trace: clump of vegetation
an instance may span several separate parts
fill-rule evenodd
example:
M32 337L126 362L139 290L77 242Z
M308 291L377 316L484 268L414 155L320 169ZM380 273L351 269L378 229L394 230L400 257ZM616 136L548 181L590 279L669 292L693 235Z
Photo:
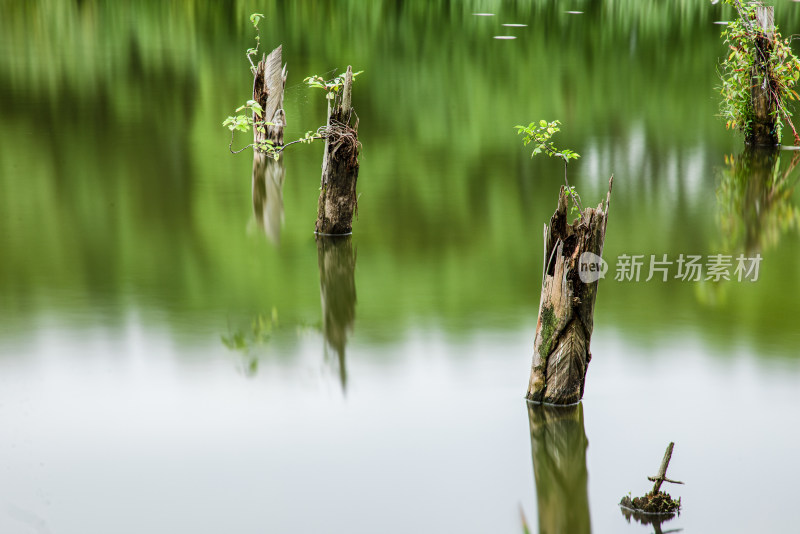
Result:
M730 52L720 67L722 101L720 105L720 114L725 120L727 129L737 129L747 136L751 133L754 114L750 89L757 83L768 89L776 105L776 117L777 137L779 141L784 120L789 125L794 134L795 143L800 145L800 139L791 120L792 115L786 104L787 100L795 100L800 98L794 87L800 77L800 60L792 52L790 44L791 38L782 38L776 26L774 30L774 38L769 38L756 23L756 5L735 0L725 0L725 3L734 7L739 15L738 19L730 22L721 34ZM769 40L772 51L764 65L764 58L757 46L758 39ZM759 72L766 72L766 79ZM758 65L762 65L761 69L754 68Z
M566 186L566 190L573 202L570 211L573 216L577 212L583 221L583 209L580 202L580 198L575 188L569 185L567 177L567 170L568 164L571 159L578 159L581 155L569 149L558 149L551 140L552 136L560 131L559 125L562 124L558 119L550 122L543 120L536 122L532 122L527 126L519 125L515 126L518 134L524 134L523 141L524 147L533 142L534 146L531 157L543 153L551 157L561 158L564 163L564 177Z
M681 510L681 501L679 497L676 501L666 492L660 491L656 493L651 492L641 497L630 498L630 494L622 498L620 505L635 511L651 514L673 514Z

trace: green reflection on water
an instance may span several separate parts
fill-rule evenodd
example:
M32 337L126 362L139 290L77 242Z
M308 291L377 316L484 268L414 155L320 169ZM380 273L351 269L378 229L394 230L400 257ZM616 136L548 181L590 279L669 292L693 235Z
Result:
M584 428L583 405L565 406L548 406L528 402L528 413L538 509L539 533L544 534L587 534L591 532L588 495L588 473L586 465L586 451L588 443Z
M719 222L723 239L723 247L728 253L744 252L750 255L779 246L782 235L797 230L800 217L800 210L793 200L794 187L800 175L794 171L800 159L800 153L796 152L787 155L788 164L781 166L781 152L777 150L747 149L737 157L726 157L726 166L722 171L717 193L719 208Z
M360 335L376 341L396 340L410 327L435 324L458 335L476 326L515 328L535 322L541 266L541 227L554 209L560 174L557 162L530 161L511 127L534 117L558 118L569 125L563 141L585 156L570 170L587 203L600 202L609 173L617 177L605 254L712 254L721 240L714 216L715 179L723 157L741 144L717 118L715 64L724 52L714 23L733 12L706 2L575 1L582 15L566 15L555 2L277 2L263 6L253 2L118 3L45 1L3 3L0 45L11 52L0 56L0 251L0 311L5 335L34 328L45 314L70 324L120 324L131 310L144 310L145 321L162 322L191 338L210 330L224 332L227 317L249 318L274 305L289 323L316 322L320 314L316 254L312 234L322 148L313 145L287 150L281 243L273 245L246 232L253 213L249 158L229 156L222 119L249 94L252 83L242 51L253 41L246 15L257 10L267 15L261 32L267 48L282 42L289 67L286 138L293 139L324 121L324 102L301 86L302 77L351 62L365 69L353 96L360 112L364 151L358 220ZM627 284L604 280L598 299L596 322L647 344L692 329L721 350L770 338L773 352L792 355L797 344L791 312L798 290L797 233L789 233L765 257L759 283L728 287L724 301L706 299L698 286L676 282ZM800 26L800 13L794 6L778 5L776 17L787 33ZM518 36L511 42L491 39L500 32ZM473 13L493 9L496 17L473 17ZM796 194L786 193L785 204L796 207ZM501 23L525 23L527 27L505 28Z

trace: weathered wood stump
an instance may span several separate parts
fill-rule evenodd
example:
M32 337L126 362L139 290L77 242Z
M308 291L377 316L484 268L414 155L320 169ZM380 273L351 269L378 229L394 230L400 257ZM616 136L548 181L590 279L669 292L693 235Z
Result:
M356 292L354 272L356 261L351 236L326 236L316 235L318 262L320 281L320 294L323 320L322 325L326 348L330 347L337 355L341 385L346 390L347 376L345 350L348 336L352 333L355 320Z
M342 91L334 94L334 98L328 101L328 115L318 210L318 217L316 223L316 233L326 235L339 235L352 233L352 218L357 209L356 185L359 167L358 157L359 145L357 136L358 118L352 106L352 67L348 66Z
M605 209L602 202L597 208L585 208L581 218L569 225L567 217L567 194L563 185L560 191L558 205L549 226L545 225L544 269L532 365L527 397L529 401L563 405L577 403L583 396L586 372L591 359L590 342L593 326L593 312L597 288L597 279L588 283L583 282L578 270L588 266L582 261L582 254L589 253L596 255L597 262L602 255L613 177L610 180Z
M282 64L282 46L278 46L258 63L254 76L253 98L261 107L263 111L263 117L258 117L254 112L254 142L257 149L264 141L269 141L278 146L282 145L284 140L283 131L286 124L285 112L283 107L284 101L284 91L287 74L287 66Z
M588 500L588 474L586 460L588 441L585 433L582 404L567 406L550 406L535 404L528 402L528 413L539 520L539 532L581 534L591 532L591 525Z
M262 117L254 116L254 154L252 178L252 193L254 217L259 225L273 242L278 243L280 236L280 228L283 218L283 207L282 190L285 179L285 166L280 153L276 159L266 154L262 147L263 143L268 141L275 146L283 145L286 119L283 107L287 70L286 65L282 65L282 47L278 46L258 63L254 75L253 100L259 103L264 112Z
M755 37L756 57L752 67L751 78L751 99L754 115L751 128L746 138L746 144L756 146L773 146L779 143L777 130L778 90L775 86L770 60L773 49L773 43L775 38L774 27L774 7L761 5L756 8L756 19L752 25Z

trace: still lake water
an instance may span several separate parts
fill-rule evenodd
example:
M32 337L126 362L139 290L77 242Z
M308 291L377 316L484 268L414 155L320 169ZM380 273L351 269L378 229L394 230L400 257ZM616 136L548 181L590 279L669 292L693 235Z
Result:
M742 154L742 141L717 118L716 66L724 51L715 22L731 18L731 10L700 1L536 2L234 2L114 3L45 0L2 3L0 22L0 498L0 533L275 532L523 532L523 519L534 532L652 532L655 528L626 520L616 504L624 494L647 492L668 442L677 443L668 474L687 485L666 488L684 502L681 515L660 527L690 533L796 531L794 481L798 478L800 331L795 313L800 286L797 175L790 151L759 165ZM542 118L564 122L558 141L583 155L568 170L586 205L601 202L611 173L615 178L605 252L609 276L600 282L585 398L568 413L529 411L524 400L537 317L543 228L555 207L563 170L556 161L531 160L512 127ZM253 84L243 52L252 44L249 13L263 12L262 40L268 48L282 43L288 68L286 137L293 140L324 122L324 96L302 86L303 77L353 65L359 71L353 100L360 118L359 213L351 240L325 250L313 238L322 149L318 144L287 149L285 184L259 186L254 209L251 157L229 154L222 120L247 98ZM679 255L732 255L731 280L694 282L677 279ZM640 282L614 280L621 255L644 255ZM800 32L800 5L781 2L775 16L786 34ZM762 256L757 281L735 279L737 255ZM645 280L652 256L667 254L669 281Z

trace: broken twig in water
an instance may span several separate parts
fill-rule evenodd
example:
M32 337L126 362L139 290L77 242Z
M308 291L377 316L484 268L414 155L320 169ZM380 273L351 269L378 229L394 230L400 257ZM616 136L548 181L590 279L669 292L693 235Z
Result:
M654 494L658 493L663 482L668 482L678 484L684 484L684 482L672 480L666 477L666 473L672 454L674 446L674 442L670 442L665 452L658 474L653 477L648 477L648 480L652 481L655 483L651 492Z
M670 479L666 477L666 473L672 454L674 446L674 442L670 442L666 450L657 475L647 479L655 483L651 492L641 497L636 497L632 499L628 496L623 497L619 504L623 507L630 509L636 512L641 512L649 514L660 514L671 515L680 510L681 506L681 499L673 500L671 496L667 493L660 491L661 485L665 482L680 484L684 484L683 482Z

